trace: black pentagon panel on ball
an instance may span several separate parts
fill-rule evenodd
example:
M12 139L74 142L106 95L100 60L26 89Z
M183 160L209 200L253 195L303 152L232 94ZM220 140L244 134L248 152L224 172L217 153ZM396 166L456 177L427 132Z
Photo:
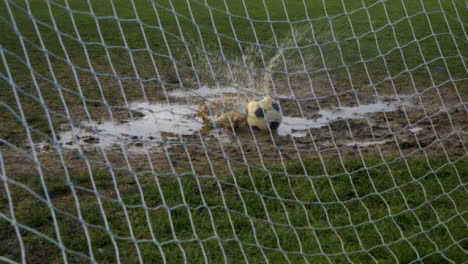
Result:
M270 124L270 128L271 130L275 130L279 127L280 123L278 122L271 122Z
M263 108L259 107L255 112L255 116L258 118L264 118L264 112Z
M273 108L277 111L279 112L280 111L279 108L279 104L277 103L273 103L272 105L272 109Z

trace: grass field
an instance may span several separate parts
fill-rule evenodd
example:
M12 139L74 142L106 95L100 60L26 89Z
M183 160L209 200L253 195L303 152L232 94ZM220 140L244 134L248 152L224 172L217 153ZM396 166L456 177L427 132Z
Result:
M468 179L467 136L468 73L466 68L468 11L463 0L306 0L302 1L260 0L133 0L91 1L71 0L7 0L0 3L0 120L0 262L9 260L20 263L23 249L28 263L89 263L91 254L98 263L137 263L141 259L148 263L243 263L461 263L468 258L466 184ZM266 71L281 92L291 89L301 96L310 96L309 85L322 99L302 103L305 109L314 103L329 106L338 97L345 106L356 104L349 94L369 99L373 95L420 95L428 113L409 113L409 121L432 128L420 134L421 142L401 140L390 146L346 150L327 145L324 150L314 149L310 143L295 142L272 147L269 138L263 141L241 140L241 148L227 146L222 152L215 143L204 147L210 152L204 154L199 142L188 137L180 138L183 146L169 149L167 156L162 152L124 157L119 149L110 151L105 159L101 153L64 152L62 157L54 149L38 155L43 176L42 181L28 142L25 126L29 127L34 142L51 142L52 131L57 132L71 121L124 119L133 114L125 107L127 102L147 100L151 102L177 101L166 97L168 91L219 85L250 85L246 73L254 75L253 86L261 86ZM409 137L401 130L410 128L396 116L397 130L393 130L397 138ZM344 135L344 127L334 126L313 133ZM300 111L284 102L285 111L296 114ZM22 110L18 105L10 83L15 85ZM10 204L20 228L16 231ZM281 58L278 63L271 60L279 54ZM438 112L444 103L448 111Z
M299 162L292 162L286 167L289 177L285 177L281 168L271 168L271 175L261 171L236 170L235 178L221 168L211 177L186 173L176 177L172 175L155 177L149 173L135 175L122 171L117 173L115 186L107 170L94 171L95 187L100 196L95 196L88 173L72 174L70 178L81 205L82 217L87 226L92 250L97 262L115 263L117 250L122 263L138 263L137 247L144 262L162 262L161 250L167 263L180 263L185 259L190 263L202 263L206 258L213 263L224 262L224 256L231 263L243 262L245 257L250 263L285 263L288 259L293 263L326 263L328 258L335 263L347 262L348 258L356 263L372 263L374 259L381 263L408 263L418 259L425 263L445 263L447 258L459 263L463 262L467 246L466 213L466 177L468 173L467 158L462 158L450 165L442 159L411 159L407 165L401 160L394 160L386 164L376 158L368 158L366 166L373 168L365 171L362 163L352 159L345 161L346 173L339 162L329 161L325 165L331 177L323 177L320 160L307 160L304 165L308 175L316 177L290 177L305 173ZM70 186L65 183L62 175L51 175L47 178L49 195L52 199L69 261L75 263L87 262L88 242L78 219ZM30 189L11 184L10 191L14 194L16 219L24 226L48 236L51 241L56 241L49 208L36 196L41 192L41 185L36 176L23 179ZM21 232L28 259L33 262L52 263L63 261L58 247L26 229ZM17 258L20 254L15 233L9 222L1 221L0 231L5 241L0 248L3 256ZM99 198L109 226L107 232L98 200ZM2 204L7 204L7 198L2 194ZM132 234L126 219L131 222Z

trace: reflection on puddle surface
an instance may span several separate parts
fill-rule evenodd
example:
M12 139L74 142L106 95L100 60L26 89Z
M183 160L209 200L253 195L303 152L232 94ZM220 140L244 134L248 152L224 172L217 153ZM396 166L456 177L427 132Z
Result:
M211 88L207 86L202 86L202 87L198 89L194 89L186 90L179 89L169 92L169 96L177 98L184 98L193 96L210 97L217 96L221 96L225 94L241 94L246 93L234 87L227 87Z
M77 149L79 145L101 145L106 148L114 145L123 144L140 144L148 142L155 144L161 143L163 139L162 133L168 133L178 135L190 135L201 129L202 125L201 120L196 116L197 110L197 106L190 105L134 103L130 107L131 110L141 113L142 117L135 120L126 120L116 124L109 121L98 123L83 122L82 128L78 128L74 131L77 138L77 143L74 139L72 131L67 131L61 134L59 142L66 148Z
M397 102L387 104L383 103L378 103L365 105L361 105L356 107L345 107L337 108L332 110L328 109L320 110L318 113L319 118L311 120L295 117L284 117L281 125L278 130L278 134L284 136L290 135L294 137L303 137L307 135L307 130L311 128L319 128L327 125L339 119L356 119L365 118L366 115L374 113L395 111L399 105Z
M70 129L61 133L59 142L65 149L78 149L78 146L88 146L109 148L118 145L125 145L130 147L143 150L143 145L151 147L157 147L164 141L178 141L177 135L185 136L194 134L202 129L202 121L196 116L199 106L187 104L153 104L137 102L130 105L130 110L141 113L141 118L134 120L125 120L115 124L109 121L98 123L83 122L81 128L75 128L73 133ZM327 109L320 110L315 119L309 119L285 116L278 130L279 136L305 137L309 128L319 128L339 119L359 119L373 113L395 111L400 104L397 102L362 105L355 107L344 107L331 110ZM223 143L229 142L228 137L214 129L208 136ZM376 143L360 142L354 142L353 145L368 146Z
M423 129L419 127L417 127L409 129L409 131L415 134L417 134L422 131L423 131Z

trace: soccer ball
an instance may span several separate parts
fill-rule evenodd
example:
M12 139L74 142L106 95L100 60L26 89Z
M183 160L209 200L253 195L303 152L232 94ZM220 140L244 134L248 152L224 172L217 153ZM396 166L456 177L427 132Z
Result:
M247 124L253 128L258 129L264 131L268 131L268 129L275 131L280 125L282 120L282 116L280 112L279 105L271 96L265 96L262 100L256 101L249 101L247 105Z
M252 128L267 132L269 127L273 131L277 129L281 123L282 117L279 108L279 104L275 101L269 95L260 100L249 100L245 98L226 97L206 103L200 106L198 116L202 119L204 124L210 128L212 123L214 123L218 126L228 129L239 129L251 126Z

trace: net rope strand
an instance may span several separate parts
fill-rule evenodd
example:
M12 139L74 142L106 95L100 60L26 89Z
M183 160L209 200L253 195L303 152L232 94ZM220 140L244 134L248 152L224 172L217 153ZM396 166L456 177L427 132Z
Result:
M468 42L463 5L455 1L435 1L436 11L424 0L415 1L421 10L413 13L409 1L354 1L360 6L352 8L346 0L336 1L337 7L324 0L299 2L305 14L299 19L289 9L289 1L279 0L273 10L270 1L259 0L255 10L250 1L242 0L234 7L232 1L187 0L142 1L152 8L142 11L140 1L128 0L128 17L121 13L121 1L109 0L107 14L103 15L98 3L87 0L80 9L73 0L40 2L46 7L37 7L35 1L4 0L0 23L15 39L11 43L0 40L0 81L5 84L9 99L0 98L0 107L24 129L25 143L12 142L0 134L0 177L5 191L0 219L12 228L19 252L15 258L1 257L5 262L26 263L30 261L29 236L43 240L58 252L56 261L74 264L76 260L94 263L101 263L102 249L95 246L95 230L102 231L110 242L107 248L116 263L124 263L130 251L134 262L147 263L149 244L161 263L172 263L176 250L182 263L191 263L194 249L203 263L217 262L232 263L234 254L245 263L263 262L316 263L315 256L329 263L359 263L364 256L369 263L379 263L378 250L385 251L392 263L402 263L396 244L405 243L414 256L408 263L422 262L437 255L450 263L456 263L452 250L468 255L466 240L451 227L456 220L467 229L466 211L455 196L467 192L465 171L456 168L468 155L465 127L458 125L457 115L468 115L468 105L464 93L468 72L464 50ZM397 128L392 124L394 111L381 111L384 134L378 133L373 115L359 117L362 126L369 130L370 147L361 143L353 118L337 119L343 124L338 132L334 122L328 122L318 129L307 128L301 140L290 133L284 137L292 144L287 146L269 127L264 140L250 125L245 136L229 128L230 142L223 140L219 125L212 120L213 134L198 130L187 137L175 131L172 141L163 127L154 131L161 139L141 142L140 160L149 167L141 171L129 145L122 139L111 149L103 143L110 135L101 130L92 109L93 105L100 105L113 130L119 127L118 109L126 112L129 124L140 119L134 112L149 110L152 123L159 123L161 111L179 116L176 110L152 111L153 93L161 93L165 105L190 105L194 102L209 103L214 99L193 92L207 87L221 89L232 83L239 96L257 97L267 93L279 100L281 112L285 113L287 102L297 108L294 116L308 121L310 107L326 112L332 100L339 110L349 106L364 107L370 99L377 104L386 104L385 95L394 99L402 120ZM50 217L48 231L18 221L21 199L16 190L28 192L28 199L45 207ZM40 187L32 188L17 177L7 161L12 153L30 162ZM47 177L57 173L70 191L73 206L64 210L53 196L53 186ZM64 218L76 223L84 244L79 250L70 245L62 222ZM35 102L45 113L46 133L28 118L29 102ZM410 151L402 147L408 131L426 125L433 137L428 144L417 132L409 133L415 147ZM50 169L39 149L43 137L57 156L56 169ZM74 165L68 156L76 155L91 186L82 185L74 181ZM100 224L87 221L87 199L82 193L92 197L98 209ZM82 144L82 129L87 129L97 140L93 156ZM404 189L416 185L421 191L422 203L415 205ZM70 128L72 151L61 142L62 120ZM400 215L414 219L416 232L409 234L399 222ZM127 201L127 180L121 174L129 175L136 191L136 202ZM310 200L304 199L293 184L298 179L310 188ZM376 217L371 206L366 203L370 199L379 199L385 216ZM427 169L422 175L410 164L410 159L419 156ZM375 245L369 246L361 233L363 228L373 229ZM361 33L353 17L361 13L369 29ZM440 193L434 196L423 181L432 176ZM113 220L116 209L108 207L109 203L116 206L125 230L118 230ZM424 207L437 221L428 229L425 217L418 213ZM389 194L403 200L404 208L395 213ZM375 174L380 169L391 184L383 190ZM76 98L84 117L78 121L69 97ZM391 239L380 227L385 222L391 222L396 238ZM343 198L336 180L346 181L351 194ZM444 198L451 211L448 217L434 204ZM443 170L453 171L456 182L446 187ZM368 56L363 40L373 39L376 54ZM356 56L349 62L346 45L351 42L356 45ZM197 220L206 211L205 225L209 226L209 234L203 233ZM402 41L397 28L407 24L409 40ZM158 223L167 220L170 238L160 233ZM311 172L307 164L309 157L317 158L318 172ZM246 239L239 231L240 217L252 236ZM410 95L401 92L399 80L407 77ZM118 33L110 39L107 32L108 22L115 23ZM394 168L403 165L408 177L403 183ZM404 50L412 48L420 63L415 66ZM395 46L389 47L378 40L381 34L387 34ZM54 89L60 111L50 101L47 89ZM154 205L153 196L144 189L149 186L157 188L158 204ZM336 250L330 250L324 231L335 238ZM109 193L102 191L101 173L107 174ZM176 98L170 93L177 89L189 93L191 97ZM323 199L318 181L325 181L329 198ZM91 21L93 34L83 30L83 17ZM416 238L429 242L431 251L421 250ZM431 232L445 232L448 241L441 243ZM442 81L432 67L438 63L446 75ZM349 168L350 150L361 168ZM363 195L356 177L370 183ZM390 159L386 152L388 145L394 146L397 157ZM438 149L442 164L434 164L431 154ZM392 9L399 2L403 16L395 18ZM424 44L433 42L435 54L427 55ZM418 22L427 24L425 36L418 34ZM149 58L148 70L141 68L142 53ZM402 66L395 70L391 60L397 54ZM295 225L297 210L305 217L304 223ZM70 75L66 81L58 65L65 65ZM440 16L444 32L430 20ZM134 108L135 92L145 107ZM357 220L353 217L356 203L363 215ZM447 132L440 132L439 119L445 119ZM330 158L339 165L340 173L330 168ZM325 149L318 133L329 135ZM337 224L333 210L341 211L341 224ZM297 163L297 170L290 172L291 155ZM378 62L383 73L375 76L373 67ZM311 233L316 247L311 251L311 241L303 238ZM375 25L376 10L380 12L382 25ZM228 222L222 225L217 220L221 211ZM328 39L323 39L320 25L328 29ZM377 162L369 160L368 148L372 148ZM278 171L269 166L271 156L279 157L274 161ZM458 144L459 155L452 155L452 144ZM252 212L252 196L256 199L258 212ZM210 192L216 192L220 201L213 203ZM179 231L181 219L187 224L184 233ZM22 20L25 16L30 23L30 33ZM453 46L448 56L444 40ZM178 192L177 204L173 204L172 192ZM225 100L221 100L222 110L230 109ZM349 138L350 146L343 145L341 137ZM123 157L119 165L114 160L116 153ZM424 83L418 80L422 71L427 77ZM353 70L362 67L362 75L356 76ZM205 166L206 172L199 173L200 161ZM56 38L55 48L50 46L50 37ZM279 33L280 27L287 27L288 34ZM142 39L139 45L134 45L134 36ZM298 78L302 78L303 91L297 85ZM140 220L136 218L135 210L144 214ZM43 8L44 15L37 15L36 8ZM185 168L178 167L182 160L188 161ZM320 215L309 213L314 205ZM421 112L415 121L411 111ZM284 195L281 184L286 184L288 193ZM113 86L114 97L109 95L109 86ZM153 142L159 144L156 157ZM382 145L377 142L383 139L390 143ZM330 46L336 56L330 59ZM390 94L381 91L386 84ZM339 35L344 27L348 36ZM441 106L436 112L430 104ZM265 14L260 19L254 10ZM207 180L215 182L207 189ZM449 99L448 88L455 94ZM167 77L169 67L174 76ZM190 188L186 180L194 180ZM90 82L95 90L89 93ZM42 67L35 62L43 59ZM235 122L228 116L232 128ZM222 160L223 170L217 168ZM153 43L157 34L158 46ZM260 179L257 170L264 174Z

